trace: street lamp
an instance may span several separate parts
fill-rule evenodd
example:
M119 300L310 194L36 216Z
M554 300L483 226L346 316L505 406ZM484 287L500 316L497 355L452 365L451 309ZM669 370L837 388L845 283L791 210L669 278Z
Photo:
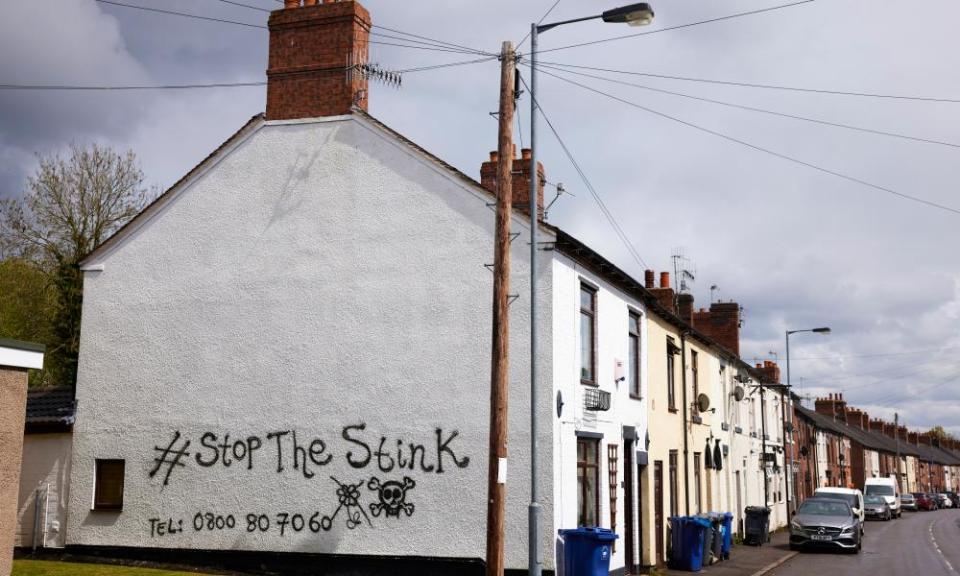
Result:
M790 350L789 343L791 334L809 332L826 335L831 333L831 327L817 327L819 328L796 330L789 330L785 331L786 349L787 395L788 400L791 387L790 376ZM789 515L791 502L791 487L795 492L795 482L790 484L790 476L794 473L793 446L792 436L791 436L790 459L790 469L785 476L788 485L786 486L787 498L787 509ZM782 403L783 414L782 417L784 429L784 448L786 448L786 437L787 439L786 401ZM796 494L793 494L793 501L796 502ZM792 411L790 419L792 428Z
M538 201L539 172L537 168L537 121L538 103L536 95L537 83L538 38L540 33L565 24L596 19L611 23L626 23L632 26L648 25L653 19L654 12L648 3L638 3L605 11L598 15L546 24L531 23L531 73L529 86L531 106L530 147L531 151L530 168L531 177L530 182L530 307L530 394L531 498L528 511L528 572L530 576L540 576L542 569L539 546L541 508L538 499L537 422L537 299L537 280L538 222L539 210Z

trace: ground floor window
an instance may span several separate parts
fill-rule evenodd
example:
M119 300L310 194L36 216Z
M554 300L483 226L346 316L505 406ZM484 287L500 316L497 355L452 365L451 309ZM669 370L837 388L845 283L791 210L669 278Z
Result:
M120 510L123 506L124 479L125 465L124 460L103 460L97 459L95 465L94 510Z
M599 512L599 468L598 464L599 440L590 438L577 438L577 471L578 493L578 526L598 526Z
M694 480L695 500L696 510L698 514L703 512L702 507L701 484L702 480L701 473L701 453L694 453Z
M669 475L670 497L670 516L679 516L678 501L678 450L670 450L669 455Z

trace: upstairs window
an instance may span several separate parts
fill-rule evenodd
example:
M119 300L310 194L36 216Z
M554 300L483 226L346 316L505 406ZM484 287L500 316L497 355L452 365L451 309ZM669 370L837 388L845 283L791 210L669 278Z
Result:
M640 326L640 314L630 311L628 323L628 372L627 376L628 380L630 394L637 398L641 397L640 367L641 349Z
M596 289L585 284L581 284L580 291L580 337L581 367L581 382L596 385L596 364L595 360L596 328Z
M699 380L699 361L698 352L695 350L691 350L691 366L693 401L696 407L700 391ZM695 407L693 410L695 414L700 411Z
M95 479L94 510L121 510L123 506L125 460L101 460L96 460Z
M676 402L675 377L675 355L679 352L679 348L675 344L673 339L668 336L667 341L667 390L668 410L673 411L677 411Z

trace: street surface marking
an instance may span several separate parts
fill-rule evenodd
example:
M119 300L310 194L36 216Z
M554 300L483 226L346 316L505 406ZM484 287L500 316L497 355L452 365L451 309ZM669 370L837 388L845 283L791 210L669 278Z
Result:
M952 573L957 574L957 572L949 561L945 556L939 546L934 535L933 531L933 527L935 522L931 522L928 528L929 535L934 546L944 563Z

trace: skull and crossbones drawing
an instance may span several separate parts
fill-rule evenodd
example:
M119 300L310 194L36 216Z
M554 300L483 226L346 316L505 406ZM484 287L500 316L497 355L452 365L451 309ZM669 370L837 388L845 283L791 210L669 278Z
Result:
M406 502L406 495L409 490L415 487L415 481L408 477L404 477L402 482L392 480L383 482L372 476L367 485L368 489L378 492L379 502L369 504L370 511L375 517L379 517L382 512L387 516L398 517L402 510L409 517L414 513L414 504Z

